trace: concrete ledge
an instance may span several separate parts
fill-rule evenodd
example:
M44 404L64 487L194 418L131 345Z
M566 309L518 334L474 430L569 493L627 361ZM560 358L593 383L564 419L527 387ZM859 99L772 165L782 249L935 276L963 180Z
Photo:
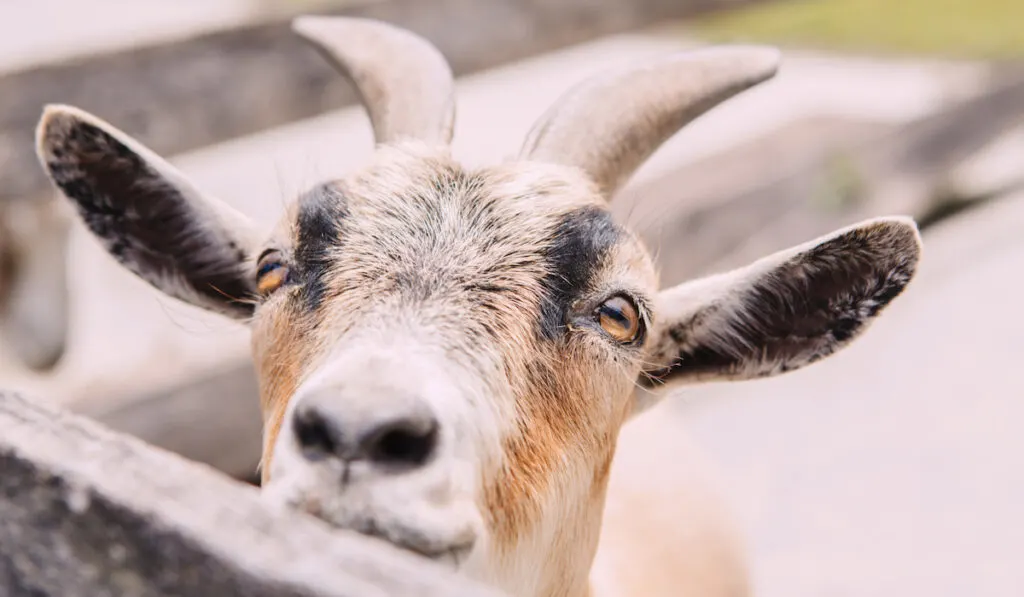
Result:
M192 460L207 464L238 479L255 479L262 446L262 427L259 409L259 390L251 360L224 363L221 370L112 405L99 402L85 403L80 409L72 407L76 412L94 419L114 430L140 438L148 443Z
M296 512L271 509L258 498L257 490L128 437L115 434L86 419L45 408L18 395L0 394L0 559L0 594L64 597L181 596L197 597L366 596L498 596L493 592L456 576L440 566L371 538L331 530L314 519Z
M817 364L771 379L696 387L677 395L658 416L688 428L704 453L712 454L723 483L723 493L734 505L750 547L758 594L767 597L812 597L840 595L959 597L966 594L992 597L1022 594L1024 579L1019 554L1024 553L1024 525L1019 524L1024 487L1024 441L1019 422L1024 420L1024 376L1020 372L1024 320L1018 317L1024 260L1024 192L994 200L924 231L924 253L916 279L859 340L841 352Z

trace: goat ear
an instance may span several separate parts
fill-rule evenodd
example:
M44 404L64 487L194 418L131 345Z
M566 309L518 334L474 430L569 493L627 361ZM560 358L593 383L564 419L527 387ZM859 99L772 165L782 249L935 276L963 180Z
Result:
M256 245L253 228L245 218L217 200L203 196L176 169L148 149L100 119L75 108L64 106L47 106L37 129L37 152L46 173L67 198L71 199L84 223L122 265L164 293L195 305L240 319L251 315L254 290L251 262Z
M836 352L858 337L892 300L901 294L914 275L921 251L919 232L911 219L900 217L869 220L802 245L777 253L738 270L686 283L660 293L658 323L652 331L649 362L655 365L643 375L637 397L640 409L664 390L680 384L704 381L733 381L772 376L803 367Z

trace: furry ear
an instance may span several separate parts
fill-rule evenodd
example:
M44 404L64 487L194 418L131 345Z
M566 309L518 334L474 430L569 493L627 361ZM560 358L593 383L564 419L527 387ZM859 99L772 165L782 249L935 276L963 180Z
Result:
M651 338L649 362L657 364L642 376L640 393L659 393L663 387L702 381L741 380L770 376L797 369L829 356L853 341L912 280L922 250L917 226L909 218L886 218L866 221L805 244L774 254L739 270L679 285L660 294L658 322Z
M256 238L252 226L244 217L217 200L203 196L175 168L143 146L100 119L75 108L64 106L47 106L37 129L37 152L46 173L67 198L71 199L85 224L119 262L162 292L186 302L236 318L245 318L252 314L255 289L252 271Z

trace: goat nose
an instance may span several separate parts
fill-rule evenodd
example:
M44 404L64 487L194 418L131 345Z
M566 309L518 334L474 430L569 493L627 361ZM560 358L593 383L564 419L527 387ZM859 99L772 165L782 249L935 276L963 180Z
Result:
M337 458L348 461L362 460L378 466L399 469L413 468L424 465L435 451L438 438L438 424L435 418L426 408L420 407L400 415L392 415L385 417L360 417L331 412L315 405L297 407L294 420L294 429L298 443L304 455L311 460L320 460L326 458Z

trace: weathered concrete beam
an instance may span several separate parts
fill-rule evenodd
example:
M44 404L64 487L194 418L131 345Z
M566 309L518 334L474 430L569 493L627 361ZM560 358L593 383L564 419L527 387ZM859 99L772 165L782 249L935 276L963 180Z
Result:
M62 597L215 597L293 597L462 596L499 597L494 592L455 576L440 566L376 540L332 530L301 513L270 508L258 498L256 489L233 481L203 467L108 430L90 420L47 408L19 396L0 394L0 595Z
M262 428L257 380L252 362L247 360L227 365L222 371L199 378L187 380L176 386L157 390L112 407L89 403L76 412L95 419L111 429L138 437L153 445L210 466L239 479L252 479L255 475L262 448L261 438Z
M325 61L290 31L288 17L277 21L200 35L190 39L66 61L0 78L0 170L0 198L31 198L49 189L33 153L32 134L43 105L52 102L75 104L108 120L164 155L176 154L312 116L356 102L350 83L331 70ZM326 12L381 19L409 29L436 43L458 76L612 33L630 30L663 20L754 0L476 0L384 0Z

